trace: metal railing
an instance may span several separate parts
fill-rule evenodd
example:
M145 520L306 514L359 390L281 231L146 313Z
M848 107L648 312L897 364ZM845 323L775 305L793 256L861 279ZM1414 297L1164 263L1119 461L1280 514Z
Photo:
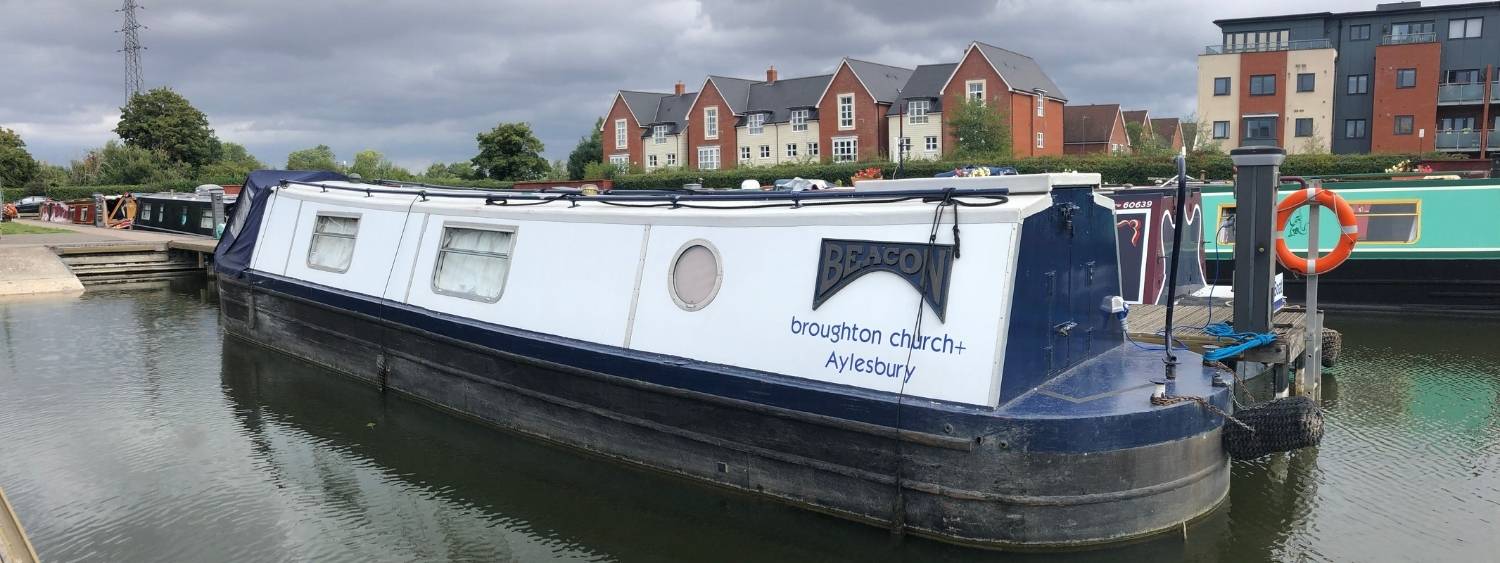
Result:
M1435 149L1441 151L1477 151L1480 147L1481 132L1469 130L1437 130L1435 136Z
M1436 36L1435 32L1419 33L1393 34L1382 36L1380 45L1397 45L1427 43L1436 42Z
M1500 149L1500 129L1495 131L1491 131L1488 136L1488 142L1487 147L1491 150L1495 150Z
M1481 104L1484 100L1484 90L1485 84L1481 82L1473 82L1471 83L1444 83L1439 85L1438 92L1438 104Z
M1332 43L1328 38L1244 44L1222 44L1205 46L1204 54L1213 55L1258 52L1266 52L1317 49L1332 48Z
M1500 102L1500 81L1490 83L1490 102Z

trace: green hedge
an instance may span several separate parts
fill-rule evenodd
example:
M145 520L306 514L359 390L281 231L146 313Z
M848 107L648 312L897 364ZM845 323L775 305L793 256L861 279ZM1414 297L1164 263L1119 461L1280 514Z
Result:
M847 183L856 171L871 167L880 167L885 178L890 178L896 167L894 163L879 161L860 163L819 164L787 164L763 167L744 167L719 171L661 170L648 173L619 175L614 178L615 189L673 188L702 180L706 189L737 189L743 180L752 178L765 184L777 179L797 177ZM1172 156L1104 156L1088 155L985 160L984 164L999 166L1014 166L1021 174L1071 171L1100 173L1107 184L1148 184L1151 178L1166 178L1176 175ZM1411 155L1290 155L1282 167L1283 175L1320 176L1383 172L1399 161L1423 158ZM1229 156L1221 154L1194 154L1188 158L1188 168L1191 176L1203 174L1212 179L1231 179L1234 168ZM926 177L976 162L944 161L910 161L905 164L903 177Z
M185 180L132 185L53 186L41 189L31 188L5 188L3 193L4 201L10 202L29 195L45 195L55 200L66 200L88 198L97 193L108 195L127 193L150 193L171 191L190 192L200 185L207 184L239 184L245 180L242 178L231 181L224 180L214 181L193 181ZM445 187L487 189L506 189L512 187L513 182L492 180L455 180L445 179L427 182Z

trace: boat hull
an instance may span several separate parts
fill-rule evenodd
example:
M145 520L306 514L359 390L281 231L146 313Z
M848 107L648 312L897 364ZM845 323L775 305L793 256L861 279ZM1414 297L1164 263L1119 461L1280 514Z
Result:
M1486 259L1350 259L1332 272L1319 276L1320 307L1330 309L1387 311L1419 310L1426 312L1490 314L1500 313L1500 260ZM1232 260L1208 260L1205 271L1214 284L1229 285L1233 281L1234 264ZM1284 291L1289 301L1300 302L1305 299L1306 279L1288 272L1284 277Z
M1228 495L1229 469L1217 426L1182 438L1110 450L1041 452L1029 447L1041 430L994 421L986 428L964 421L935 433L917 432L676 387L611 374L607 368L544 360L519 349L499 349L398 319L365 314L337 303L351 297L320 289L248 282L225 276L218 281L225 332L499 428L628 464L777 500L834 515L951 542L991 547L1075 546L1130 539L1174 529L1213 510ZM1172 413L1163 408L1149 414L1163 418ZM1198 409L1186 403L1172 409Z

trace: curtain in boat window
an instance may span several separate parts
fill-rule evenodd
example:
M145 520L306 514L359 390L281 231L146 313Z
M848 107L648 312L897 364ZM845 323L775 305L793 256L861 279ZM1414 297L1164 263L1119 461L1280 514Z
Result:
M434 288L440 292L466 298L489 302L497 301L502 293L508 271L513 233L506 231L445 227L433 280Z
M351 263L358 226L359 218L319 215L316 221L308 256L308 263L311 267L339 272L346 271Z

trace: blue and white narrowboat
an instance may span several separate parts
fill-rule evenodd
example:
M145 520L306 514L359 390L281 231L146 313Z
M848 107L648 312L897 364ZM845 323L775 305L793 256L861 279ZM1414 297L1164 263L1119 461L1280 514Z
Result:
M600 195L488 192L351 183L323 173L256 172L248 180L216 255L223 324L229 335L281 351L490 425L630 464L940 540L984 546L1071 546L1117 541L1175 529L1217 507L1227 494L1231 472L1221 437L1225 420L1203 404L1232 411L1226 378L1184 350L1174 379L1164 380L1162 354L1125 341L1114 202L1100 194L1097 173L863 181L852 192L637 192ZM1159 390L1196 401L1152 401Z

